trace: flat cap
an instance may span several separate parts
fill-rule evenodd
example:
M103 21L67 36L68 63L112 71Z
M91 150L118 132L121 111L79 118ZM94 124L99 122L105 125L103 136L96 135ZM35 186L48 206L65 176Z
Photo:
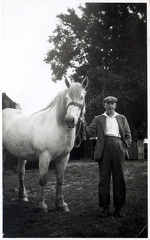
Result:
M117 103L118 102L117 98L112 96L107 96L109 97L104 98L103 102L116 102Z

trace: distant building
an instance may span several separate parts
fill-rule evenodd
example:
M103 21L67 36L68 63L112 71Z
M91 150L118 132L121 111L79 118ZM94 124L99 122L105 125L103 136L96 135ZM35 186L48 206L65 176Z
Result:
M20 109L20 104L17 103L11 100L6 94L7 93L2 93L2 109L9 108L10 108Z

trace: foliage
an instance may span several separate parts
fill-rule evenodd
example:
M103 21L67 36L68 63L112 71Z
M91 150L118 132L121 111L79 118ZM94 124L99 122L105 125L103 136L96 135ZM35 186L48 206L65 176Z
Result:
M68 9L68 14L62 14L58 15L60 23L56 28L53 35L49 39L52 48L48 53L45 62L50 63L53 74L53 81L61 80L64 76L69 74L71 79L81 81L84 76L88 76L90 81L86 98L87 107L86 118L88 123L92 120L93 116L100 114L104 111L102 103L102 99L108 95L114 95L119 99L118 112L126 115L131 126L132 134L134 139L138 137L138 130L143 131L143 135L139 134L141 138L146 137L147 123L147 48L146 8L146 3L86 3L84 7L79 7L82 13L81 18L77 15L74 9Z

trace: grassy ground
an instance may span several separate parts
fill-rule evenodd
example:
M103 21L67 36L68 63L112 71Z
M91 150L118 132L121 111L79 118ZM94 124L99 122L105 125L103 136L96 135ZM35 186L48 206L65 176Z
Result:
M98 205L98 184L99 180L98 175L98 167L96 162L92 161L85 162L81 161L70 161L66 170L64 186L64 196L65 200L68 204L70 211L69 213L63 213L55 210L55 196L56 178L54 169L49 171L49 181L46 188L45 196L46 202L49 208L49 213L36 213L35 203L38 187L38 170L27 170L26 175L26 186L28 190L29 202L23 203L22 204L17 201L18 183L17 173L11 171L4 175L3 188L4 195L3 206L3 223L4 237L8 238L33 238L50 238L55 237L92 238L142 238L147 237L147 165L147 161L137 161L126 161L125 166L125 172L127 192L127 200L123 211L124 213L124 218L114 218L113 215L106 219L99 218L101 210ZM111 203L111 214L114 210L112 201Z

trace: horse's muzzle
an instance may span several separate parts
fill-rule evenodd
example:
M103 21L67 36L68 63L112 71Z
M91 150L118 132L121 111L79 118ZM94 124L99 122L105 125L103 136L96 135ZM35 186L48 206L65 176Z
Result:
M75 119L71 116L67 116L66 115L65 120L66 123L69 128L74 128L76 126L75 121Z

